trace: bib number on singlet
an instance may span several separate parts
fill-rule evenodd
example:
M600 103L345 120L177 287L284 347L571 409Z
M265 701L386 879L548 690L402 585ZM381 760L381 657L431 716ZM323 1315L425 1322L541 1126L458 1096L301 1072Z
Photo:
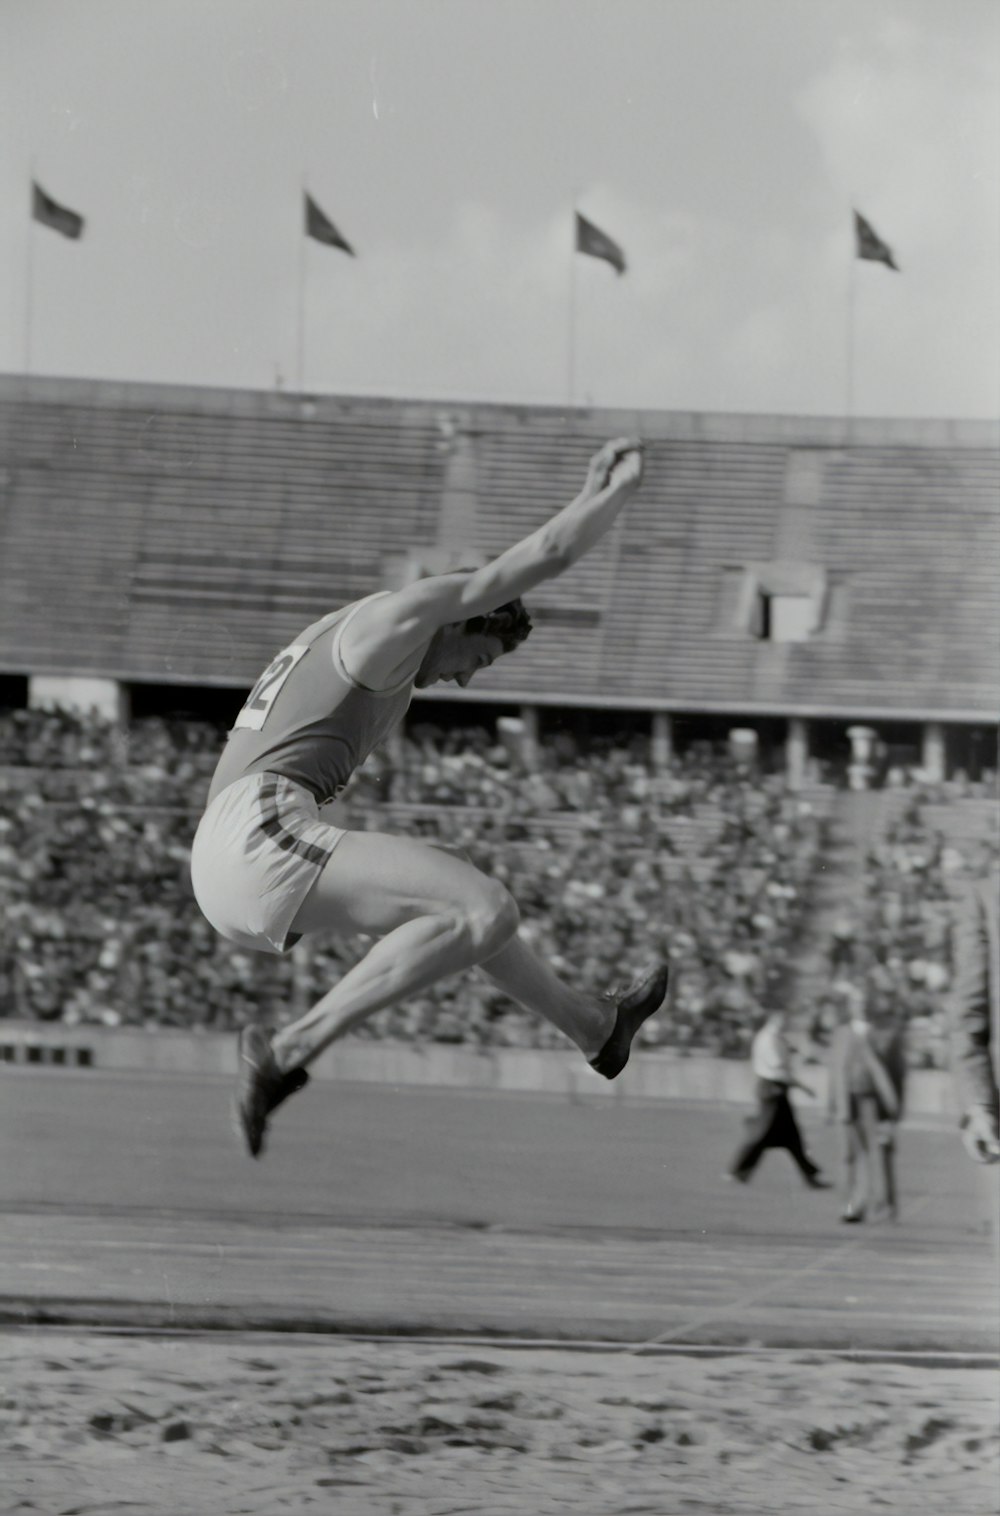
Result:
M250 693L234 724L234 729L261 730L277 696L291 672L309 649L309 644L296 644L283 649L265 670Z

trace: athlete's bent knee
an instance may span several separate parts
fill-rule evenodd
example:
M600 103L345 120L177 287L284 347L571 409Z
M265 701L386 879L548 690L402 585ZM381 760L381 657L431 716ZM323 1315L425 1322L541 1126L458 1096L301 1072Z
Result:
M499 952L517 931L520 919L518 906L506 888L498 882L486 880L486 887L477 901L466 910L465 917L465 926L478 957L485 958Z

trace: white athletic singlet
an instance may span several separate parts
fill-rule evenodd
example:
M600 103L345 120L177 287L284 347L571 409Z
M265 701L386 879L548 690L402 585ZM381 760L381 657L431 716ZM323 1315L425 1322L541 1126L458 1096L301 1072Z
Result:
M308 628L274 658L255 685L234 724L213 777L207 804L239 778L266 771L286 776L309 791L321 805L341 792L353 772L398 723L412 700L413 676L388 691L372 691L357 683L344 666L339 649L340 632L360 606L377 596L369 596L328 615Z

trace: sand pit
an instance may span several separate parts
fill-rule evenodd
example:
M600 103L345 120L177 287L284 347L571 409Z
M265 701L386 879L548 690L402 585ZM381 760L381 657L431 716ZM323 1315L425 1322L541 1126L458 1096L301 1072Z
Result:
M998 1381L995 1369L841 1360L815 1353L746 1353L714 1357L646 1356L606 1351L326 1339L151 1338L47 1332L10 1334L3 1339L0 1442L5 1451L0 1511L60 1516L209 1513L327 1512L411 1516L561 1512L663 1516L895 1510L911 1516L976 1516L996 1511Z

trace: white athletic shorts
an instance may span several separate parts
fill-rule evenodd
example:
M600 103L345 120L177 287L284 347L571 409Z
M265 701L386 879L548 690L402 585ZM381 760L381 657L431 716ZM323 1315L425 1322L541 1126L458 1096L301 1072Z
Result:
M267 772L244 777L227 786L210 804L200 822L192 845L191 874L194 893L201 911L221 936L242 947L279 954L289 951L300 938L289 930L300 906L345 832L318 819L318 802L305 788L284 776Z

